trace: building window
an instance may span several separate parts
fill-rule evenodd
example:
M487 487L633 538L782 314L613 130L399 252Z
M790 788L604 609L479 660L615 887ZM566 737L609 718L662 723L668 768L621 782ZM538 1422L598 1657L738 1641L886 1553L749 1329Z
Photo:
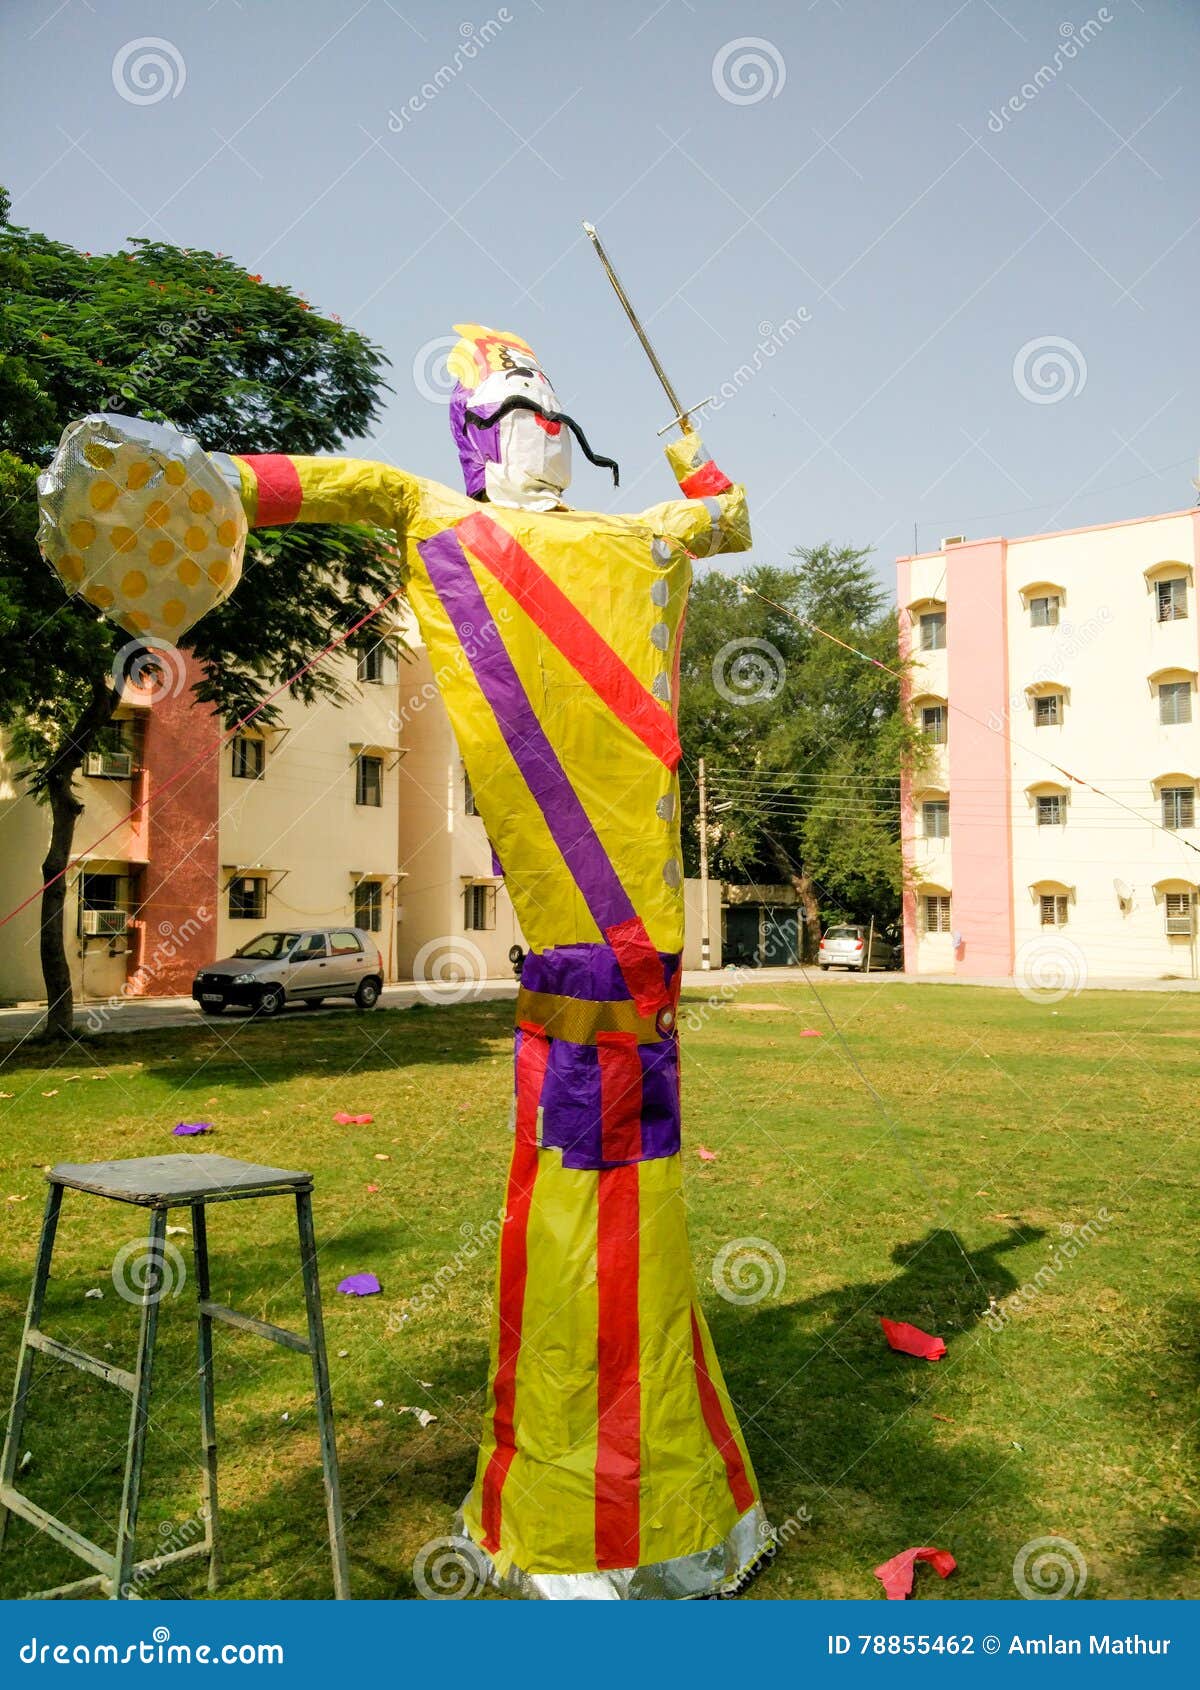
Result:
M945 744L947 739L946 722L946 706L939 704L922 708L922 734L936 744Z
M354 896L355 924L358 928L372 933L381 931L382 919L382 886L380 881L361 881L356 887Z
M949 933L951 929L951 897L944 895L927 895L924 900L925 908L925 924L927 933Z
M1029 604L1031 626L1035 628L1057 626L1059 618L1060 599L1058 595L1046 595L1030 599Z
M469 816L478 816L478 811L474 791L470 777L464 765L462 770L463 786L463 801L464 813Z
M1063 717L1063 695L1053 693L1037 697L1035 701L1035 726L1040 727L1061 724Z
M228 910L230 919L261 920L265 918L267 909L267 879L263 876L237 876L230 882Z
M357 678L359 682L374 683L382 683L385 678L385 668L386 646L384 641L376 641L360 648L357 654Z
M940 650L946 647L946 613L942 611L923 614L920 618L920 642L922 650Z
M492 930L495 926L496 888L489 885L472 885L465 888L465 926L468 931Z
M360 806L382 807L382 798L383 762L381 757L363 754L356 759L356 804Z
M1159 580L1156 585L1157 609L1157 620L1161 623L1187 618L1187 583L1185 577L1176 577L1166 580Z
M1194 929L1192 894L1188 892L1165 893L1165 930L1169 936L1192 936Z
M1038 795L1036 801L1036 817L1038 826L1061 826L1066 824L1066 798L1060 794Z
M1163 826L1172 830L1192 828L1195 822L1195 786L1163 788L1161 793Z
M234 778L249 779L262 779L265 767L265 744L261 738L247 735L236 735L232 742L232 774Z
M1185 681L1174 683L1163 683L1159 685L1159 704L1160 722L1164 725L1177 725L1190 722L1192 718L1191 693L1191 682Z
M1040 921L1042 926L1066 926L1068 919L1068 896L1059 894L1040 896Z
M943 839L949 836L949 800L925 801L922 806L923 829L924 837L932 839Z

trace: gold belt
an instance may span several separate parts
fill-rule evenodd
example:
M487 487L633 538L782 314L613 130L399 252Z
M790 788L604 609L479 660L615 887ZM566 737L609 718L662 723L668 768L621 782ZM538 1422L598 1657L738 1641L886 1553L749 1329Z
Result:
M537 992L521 987L518 994L516 1020L542 1027L548 1036L579 1044L594 1044L598 1033L611 1031L635 1034L641 1044L660 1043L673 1029L673 1022L664 1030L660 1030L656 1016L641 1016L631 1000L604 1001L584 1000L548 993Z

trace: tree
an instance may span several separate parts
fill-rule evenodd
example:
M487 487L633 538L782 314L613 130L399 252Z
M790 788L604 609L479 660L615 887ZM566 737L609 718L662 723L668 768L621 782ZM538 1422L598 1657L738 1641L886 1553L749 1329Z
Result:
M0 675L0 717L29 792L50 807L51 837L43 868L40 938L49 1034L72 1037L74 1006L63 932L65 884L81 804L74 780L119 703L122 679L137 659L128 636L77 597L69 600L36 549L36 473L49 460L64 424L86 413L108 410L176 424L211 450L303 453L335 451L375 422L383 387L381 350L334 318L320 315L292 290L247 273L226 256L137 239L115 254L93 255L8 223L8 197L0 196L0 630L6 656ZM236 598L204 618L180 643L205 666L196 694L229 721L239 718L398 585L386 538L362 528L304 526L251 538ZM340 693L332 672L318 664L289 688L302 701Z
M785 881L794 887L804 916L804 958L811 961L824 914L889 923L898 916L903 879L899 832L899 778L902 759L919 760L921 743L900 710L895 614L868 563L869 552L827 544L795 551L796 567L755 567L739 578L712 569L692 589L681 678L681 733L689 764L684 784L684 851L693 874L698 855L697 757L707 758L710 859L715 871L731 878Z

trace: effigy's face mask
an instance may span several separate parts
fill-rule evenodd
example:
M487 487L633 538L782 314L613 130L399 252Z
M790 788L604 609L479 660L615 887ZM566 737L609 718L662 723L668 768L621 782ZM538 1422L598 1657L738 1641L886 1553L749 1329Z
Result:
M571 435L561 419L561 408L552 387L542 372L532 365L520 365L488 376L473 393L465 419L466 427L475 431L485 446L484 488L491 503L510 507L543 510L558 506L571 480Z
M516 336L472 324L455 325L461 337L446 362L457 383L450 401L451 427L459 453L467 494L503 507L544 511L557 508L571 479L572 434L591 463L612 469L616 485L618 471L614 461L595 455L578 424L561 409L556 394L528 344Z

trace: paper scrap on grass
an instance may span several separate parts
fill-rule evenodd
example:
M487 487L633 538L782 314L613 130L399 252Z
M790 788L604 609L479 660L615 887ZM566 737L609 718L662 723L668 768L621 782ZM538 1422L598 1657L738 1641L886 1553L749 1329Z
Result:
M213 1130L211 1123L205 1122L178 1122L172 1130L172 1136L193 1136L207 1134Z
M373 1273L365 1272L350 1275L339 1283L337 1287L338 1292L352 1296L368 1296L381 1292L381 1285L379 1279Z
M887 1341L893 1350L935 1362L946 1354L946 1345L942 1338L931 1335L908 1323L892 1321L884 1317L879 1318Z
M698 1147L697 1153L699 1160L711 1162L717 1159L717 1153L702 1145Z
M811 1028L806 1028L800 1030L797 1036L802 1037L818 1037L823 1036L819 1030Z
M887 1600L902 1600L911 1595L915 1572L915 1562L927 1561L943 1579L956 1570L957 1561L949 1551L930 1547L906 1549L875 1569L873 1574L882 1581Z
M417 1418L423 1429L437 1421L437 1416L425 1408L402 1405L397 1408L396 1412L400 1414L410 1414Z
M339 1111L333 1117L335 1123L341 1125L362 1125L373 1124L374 1118L372 1114L355 1114Z

